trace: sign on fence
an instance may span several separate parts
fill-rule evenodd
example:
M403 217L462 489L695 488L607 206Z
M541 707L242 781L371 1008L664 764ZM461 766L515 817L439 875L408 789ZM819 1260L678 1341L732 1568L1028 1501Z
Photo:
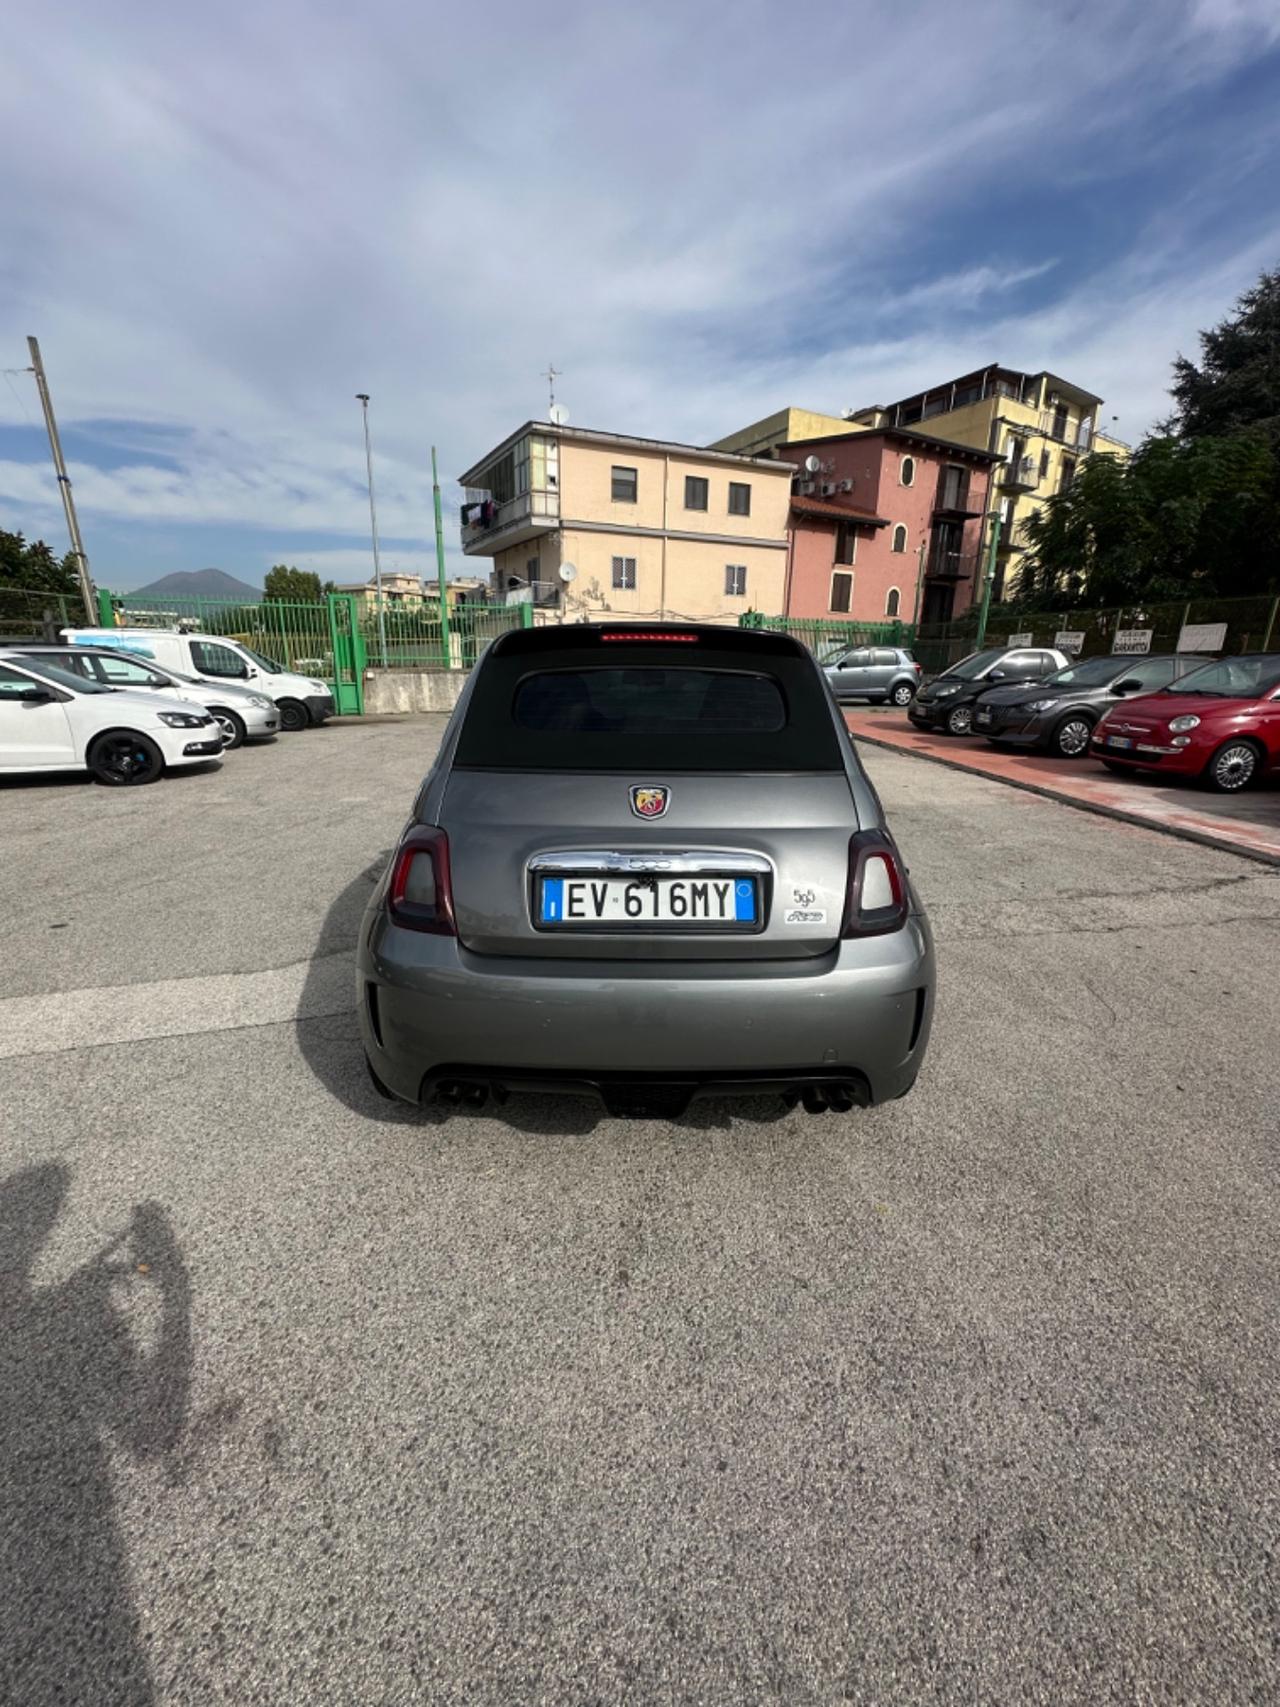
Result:
M1033 634L1029 632L1015 634L1008 636L1005 643L1009 648L1020 647L1027 647L1033 644Z
M1150 629L1117 630L1113 643L1112 654L1145 654L1150 652L1154 630Z
M1228 623L1194 624L1184 624L1181 629L1176 648L1177 652L1216 652L1224 649Z
M1077 655L1082 651L1085 640L1085 633L1081 631L1059 631L1054 638L1054 646L1069 655Z

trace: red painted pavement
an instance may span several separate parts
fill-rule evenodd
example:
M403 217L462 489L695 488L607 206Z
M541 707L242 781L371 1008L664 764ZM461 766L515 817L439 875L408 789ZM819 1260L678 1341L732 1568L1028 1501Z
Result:
M999 752L980 739L948 737L915 729L902 713L850 710L844 716L853 736L893 750L906 752L1052 797L1071 805L1280 865L1280 791L1270 786L1218 800L1190 784L1114 777L1093 760L1061 760L1042 754Z

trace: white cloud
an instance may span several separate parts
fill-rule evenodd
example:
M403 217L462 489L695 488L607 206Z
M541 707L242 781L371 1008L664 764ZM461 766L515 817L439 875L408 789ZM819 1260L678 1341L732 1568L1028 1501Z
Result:
M365 549L367 510L357 390L371 392L381 525L402 552L433 562L429 446L438 442L446 479L546 402L539 371L554 357L575 421L704 441L788 401L835 408L891 397L990 359L1060 368L1113 398L1128 437L1160 411L1170 355L1223 310L1268 245L1243 238L1210 261L1180 249L1178 226L1142 231L1108 264L1079 271L1070 230L1028 253L1013 222L999 223L1003 191L1088 166L1107 195L1106 169L1142 115L1259 51L1274 30L1273 8L1228 0L1079 16L979 0L956 30L950 6L811 4L802 21L773 5L570 4L534 12L506 0L477 15L379 0L359 11L294 4L161 10L71 3L54 35L34 21L9 29L13 50L0 65L1 364L22 364L27 330L40 333L63 423L121 420L115 468L72 467L92 549L93 522L261 530L263 558L306 559L290 540L325 535L353 566ZM58 495L44 464L0 463L0 503L54 533ZM956 234L935 277L920 271L931 231ZM910 337L884 335L886 300L916 320ZM458 564L455 490L445 489L451 562ZM26 92L35 88L57 124L36 124ZM1043 279L1043 308L1025 311L1026 286ZM156 433L173 461L149 454Z

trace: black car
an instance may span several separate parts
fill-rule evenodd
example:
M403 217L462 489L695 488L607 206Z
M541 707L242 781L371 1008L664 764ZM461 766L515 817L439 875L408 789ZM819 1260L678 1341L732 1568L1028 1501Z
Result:
M968 655L924 686L908 709L907 716L916 727L931 729L939 728L952 735L969 735L972 731L973 707L981 694L996 685L1037 683L1067 667L1070 659L1056 648L1019 647L1015 648L990 648Z
M1094 727L1119 698L1158 692L1175 679L1211 660L1196 654L1140 656L1101 656L1077 662L1035 684L1003 685L985 690L973 708L973 733L984 735L994 744L1044 749L1067 759L1087 754Z

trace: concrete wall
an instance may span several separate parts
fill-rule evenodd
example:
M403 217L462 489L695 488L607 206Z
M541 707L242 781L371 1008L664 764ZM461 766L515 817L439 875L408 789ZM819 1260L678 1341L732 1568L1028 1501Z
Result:
M453 710L467 677L467 672L460 670L380 670L366 672L364 683L365 715L425 712L447 712Z

